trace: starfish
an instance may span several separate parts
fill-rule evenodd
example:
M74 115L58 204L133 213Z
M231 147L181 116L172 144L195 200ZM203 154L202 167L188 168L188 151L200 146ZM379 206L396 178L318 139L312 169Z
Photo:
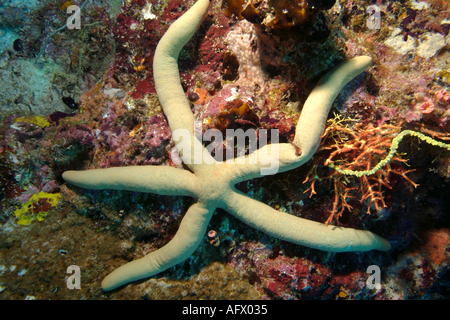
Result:
M371 63L371 57L357 57L343 63L324 76L315 87L305 103L298 122L293 143L266 144L251 154L220 162L216 161L203 147L195 134L193 113L181 85L177 61L180 50L188 42L208 12L209 0L198 0L189 10L173 23L158 44L154 59L154 77L157 94L166 117L179 153L188 170L165 166L137 166L64 172L63 177L67 182L83 188L94 189L109 189L156 193L162 195L179 195L193 197L194 201L185 214L177 232L171 241L161 248L116 269L102 281L102 290L109 291L130 282L157 274L187 259L201 243L210 220L216 208L223 209L250 226L266 233L273 237L304 246L331 252L361 251L376 250L387 251L391 247L388 241L369 231L328 225L294 216L277 210L244 194L235 188L235 183L263 176L267 165L267 157L275 161L279 172L291 170L300 166L310 159L317 149L331 105L344 85L366 69ZM191 161L198 151L202 150L202 161Z

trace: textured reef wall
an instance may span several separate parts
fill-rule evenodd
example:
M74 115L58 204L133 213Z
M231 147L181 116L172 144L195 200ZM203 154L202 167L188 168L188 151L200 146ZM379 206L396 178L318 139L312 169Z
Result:
M105 294L99 284L109 272L166 244L174 235L192 199L122 191L81 189L65 183L61 176L63 171L135 165L163 165L183 168L171 138L171 133L155 92L152 65L156 45L171 23L181 16L195 1L137 1L92 1L82 11L82 29L53 33L67 18L64 8L81 2L49 1L33 7L17 1L0 1L0 78L0 182L0 299L423 299L449 299L450 259L450 152L409 136L402 140L393 159L374 173L363 177L340 173L329 166L351 170L370 170L387 155L396 135L402 130L414 130L444 142L450 140L450 3L442 0L415 1L309 0L302 1L268 0L214 0L201 27L180 53L179 63L181 82L196 118L207 129L279 129L281 142L291 142L303 103L320 77L340 62L358 55L369 55L374 59L370 68L347 85L335 101L320 148L311 161L295 170L242 183L236 188L274 208L307 219L373 231L392 243L390 252L327 253L290 244L267 236L217 209L200 247L190 259L155 276ZM66 268L75 264L81 268L81 290L68 290ZM380 266L382 288L370 289L367 284L369 265Z

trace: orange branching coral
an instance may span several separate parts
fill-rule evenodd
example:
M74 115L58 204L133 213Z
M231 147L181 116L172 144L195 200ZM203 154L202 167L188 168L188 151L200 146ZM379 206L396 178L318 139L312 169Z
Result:
M356 197L356 193L360 193L360 202L368 201L367 206L367 213L370 214L372 205L377 211L386 206L383 193L384 188L391 189L389 180L392 173L399 175L416 187L418 186L405 175L415 170L403 170L393 163L407 161L396 156L373 175L349 176L334 170L330 172L325 176L319 177L319 170L322 162L324 166L332 165L344 170L361 171L370 170L386 157L389 152L393 140L400 130L400 126L385 124L375 128L372 124L357 123L351 128L347 123L349 119L343 120L339 116L330 120L323 136L323 140L318 152L328 150L329 154L323 162L324 156L321 152L307 175L304 183L310 182L310 186L305 192L310 192L310 197L316 194L314 187L316 181L329 180L333 181L335 195L333 205L327 224L335 221L339 223L339 218L346 209L350 211L354 208L347 201Z
M433 131L426 128L425 127L422 123L421 126L421 132L430 136L434 138L437 138L445 141L449 141L450 139L450 133L445 132L445 133Z

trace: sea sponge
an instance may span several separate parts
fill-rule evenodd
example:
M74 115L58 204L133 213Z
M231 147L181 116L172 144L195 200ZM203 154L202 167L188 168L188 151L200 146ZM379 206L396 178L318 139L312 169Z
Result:
M29 225L33 220L42 221L47 215L47 211L52 207L56 207L58 204L62 196L60 193L51 193L41 192L32 195L32 197L19 208L14 211L14 215L18 218L17 225Z
M330 9L335 4L335 0L252 0L248 1L242 0L224 0L222 5L225 10L225 14L229 16L235 15L240 20L245 19L255 24L262 24L270 29L279 30L287 30L308 24L312 25L317 16L321 11Z
M26 116L22 117L19 117L14 120L16 122L24 122L37 125L42 128L50 126L50 123L41 116Z

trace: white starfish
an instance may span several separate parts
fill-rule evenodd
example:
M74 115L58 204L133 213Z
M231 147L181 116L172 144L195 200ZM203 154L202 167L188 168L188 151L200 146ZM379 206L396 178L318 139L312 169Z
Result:
M172 132L187 132L194 142L190 149L179 149L180 155L191 171L165 166L139 166L64 172L63 177L66 181L80 187L91 189L109 189L148 192L164 195L181 195L194 197L195 201L187 211L174 238L166 245L140 259L128 263L114 271L103 280L102 285L103 291L111 290L132 281L149 277L165 270L187 259L198 247L205 233L209 222L216 208L222 208L245 223L276 238L312 248L333 252L379 250L390 250L390 245L388 241L368 231L332 226L300 218L274 209L245 195L233 187L236 183L261 176L262 163L265 155L276 155L277 148L279 155L277 164L280 171L287 171L298 167L310 159L318 147L328 113L335 98L345 84L367 68L371 62L370 57L358 57L345 62L324 76L316 86L305 103L296 128L294 144L285 143L274 145L267 145L254 152L259 162L252 164L249 156L234 159L234 163L216 162L208 153L203 152L203 164L189 164L196 147L203 148L194 135L194 117L180 82L177 60L180 50L191 37L201 23L208 10L209 0L200 0L172 25L160 41L156 50L154 60L154 76L157 93Z

